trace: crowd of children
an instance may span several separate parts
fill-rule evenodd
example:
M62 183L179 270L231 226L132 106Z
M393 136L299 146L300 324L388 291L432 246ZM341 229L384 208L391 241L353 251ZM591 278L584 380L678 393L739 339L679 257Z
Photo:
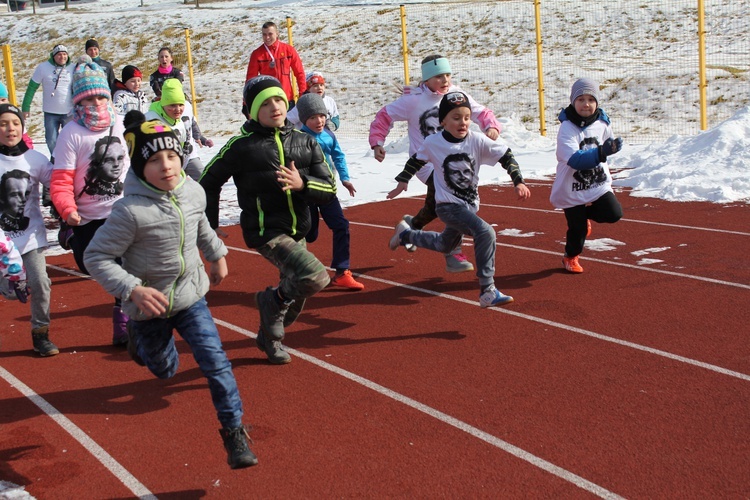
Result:
M274 76L252 76L243 87L243 111L247 119L238 135L230 139L204 168L196 148L214 144L201 133L182 88L183 74L172 65L172 51L164 46L158 51L159 67L149 78L156 97L151 103L142 90L143 72L133 65L125 65L116 80L111 64L99 57L99 43L91 38L85 45L87 54L71 63L66 46L55 45L48 60L36 68L20 109L8 102L7 90L0 82L0 292L7 298L30 303L32 347L43 357L60 353L49 337L51 284L43 252L48 245L40 199L45 186L61 222L60 244L72 251L77 266L96 280L113 297L112 344L125 346L133 360L160 378L173 377L179 365L173 330L183 336L207 380L231 468L254 466L258 460L249 448L239 390L205 297L210 286L218 286L227 275L225 233L219 226L220 195L223 185L232 179L241 211L240 226L245 244L278 268L279 281L254 295L260 318L255 344L274 365L292 361L282 342L307 300L330 284L358 292L366 287L351 273L350 228L337 194L337 179L351 197L356 195L344 154L335 134L341 123L335 100L326 93L326 77L320 72L307 73L305 91L291 111L288 93ZM532 196L510 148L498 139L502 129L494 114L451 82L451 65L445 56L433 55L422 59L420 82L378 112L370 127L369 143L378 162L385 160L385 141L395 121L407 121L410 157L387 198L399 196L415 174L428 188L423 207L416 215L403 215L388 243L390 250L426 248L444 254L448 273L475 270L461 250L464 234L473 237L480 307L500 306L514 301L495 287L496 234L491 224L479 217L479 166L499 163L508 173L519 201ZM607 114L599 106L599 85L591 79L579 79L572 86L569 105L561 111L557 147L557 172L549 202L564 211L568 227L562 265L570 273L583 273L579 258L592 222L615 223L623 214L613 192L606 158L622 149L622 139L614 137ZM44 86L45 135L51 158L34 150L23 125L38 86ZM332 275L308 247L318 239L320 217L332 232ZM422 229L436 218L445 225L441 232ZM483 133L471 132L472 121ZM200 255L210 264L207 274Z

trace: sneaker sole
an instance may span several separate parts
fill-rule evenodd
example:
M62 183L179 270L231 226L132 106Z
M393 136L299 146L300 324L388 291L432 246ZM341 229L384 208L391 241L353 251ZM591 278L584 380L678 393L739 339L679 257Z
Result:
M501 300L494 303L485 305L480 302L480 307L483 308L506 305L514 302L514 298L510 296L505 296L506 298Z
M456 267L452 267L446 266L446 271L450 273L455 273L470 272L475 270L474 266L470 263L468 263L468 265L460 267L461 268Z
M35 348L34 347L34 352L38 353L41 357L48 357L52 356L57 355L59 354L59 350L57 349L52 350L43 352Z

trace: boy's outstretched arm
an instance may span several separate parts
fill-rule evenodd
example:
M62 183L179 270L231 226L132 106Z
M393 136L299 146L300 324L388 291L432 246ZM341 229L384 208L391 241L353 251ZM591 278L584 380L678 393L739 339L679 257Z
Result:
M428 162L418 159L416 154L408 159L402 171L396 177L398 184L396 188L395 188L386 195L387 199L392 199L399 195L402 192L407 191L408 183L415 174L425 166Z

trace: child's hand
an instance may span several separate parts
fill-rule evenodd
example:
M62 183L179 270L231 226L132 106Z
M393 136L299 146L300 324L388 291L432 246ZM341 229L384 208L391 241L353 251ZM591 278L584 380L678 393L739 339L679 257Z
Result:
M485 131L485 135L489 138L494 141L499 137L499 130L493 127L491 127Z
M225 239L229 237L229 234L227 233L222 229L217 227L215 230L215 232L219 238Z
M144 315L150 318L165 313L166 309L169 305L169 301L166 296L154 288L141 286L136 286L131 293L130 299Z
M397 187L395 188L386 195L387 199L392 199L396 197L401 193L407 191L408 185L408 183L404 182L398 182Z
M599 155L601 161L606 161L607 157L618 152L622 149L623 142L622 138L615 138L617 139L608 138L599 148Z
M77 211L74 211L67 217L66 222L69 226L77 226L81 223L81 218Z
M295 166L294 161L290 161L289 167L284 166L280 166L280 169L277 175L277 180L281 185L283 191L300 191L304 189L304 182Z
M381 162L385 159L386 153L385 149L381 146L380 145L376 145L373 149L375 159L380 162Z
M353 185L350 181L342 181L342 185L347 189L351 197L355 197L356 190Z
M210 282L212 286L218 286L228 274L228 269L226 259L223 257L218 260L210 263L210 268L209 272Z
M523 183L519 183L514 189L515 191L519 200L525 201L531 197L531 193L527 186Z

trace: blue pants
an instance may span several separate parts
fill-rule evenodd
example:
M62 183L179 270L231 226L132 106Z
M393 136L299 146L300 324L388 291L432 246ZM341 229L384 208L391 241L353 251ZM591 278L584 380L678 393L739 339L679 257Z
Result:
M221 426L235 428L242 424L243 408L235 378L233 374L231 364L223 350L219 334L204 297L187 309L179 312L169 318L159 318L143 321L131 321L138 355L142 358L149 370L159 378L164 379L174 376L177 371L179 359L172 331L176 330L189 345L196 361L207 380L213 403Z
M405 241L419 247L437 251L444 254L448 253L460 244L463 233L473 236L476 265L476 272L481 288L494 283L496 242L495 229L464 205L455 203L442 203L436 205L436 212L439 218L446 226L442 233L432 231L412 230L407 233Z
M319 213L322 218L333 234L333 251L331 267L339 271L350 269L350 239L349 222L345 217L338 198L334 196L334 199L325 205L309 204L309 208L311 217L311 227L306 236L306 242L311 243L317 240L319 233Z
M49 152L51 158L53 155L59 133L67 121L67 114L57 114L44 112L45 139Z

